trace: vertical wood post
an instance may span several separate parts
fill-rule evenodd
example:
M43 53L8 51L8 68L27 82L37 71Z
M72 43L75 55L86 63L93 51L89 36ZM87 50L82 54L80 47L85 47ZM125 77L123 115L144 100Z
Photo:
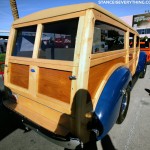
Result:
M10 75L9 72L10 74L9 69L10 71L9 57L11 56L13 49L15 43L14 43L16 39L17 34L17 30L12 27L10 33L7 46L6 55L7 56L5 60L5 64L4 77L4 84L7 85L10 80Z
M125 34L125 43L126 55L125 62L129 68L129 29L127 29L127 32Z
M79 66L77 84L77 91L79 92L76 97L76 134L82 139L83 136L85 140L85 135L86 129L84 129L82 128L84 123L85 123L86 102L88 91L88 87L89 73L91 56L92 46L93 39L94 27L95 20L93 12L91 9L87 10L86 12L84 26L83 34L81 44L81 49L80 53Z

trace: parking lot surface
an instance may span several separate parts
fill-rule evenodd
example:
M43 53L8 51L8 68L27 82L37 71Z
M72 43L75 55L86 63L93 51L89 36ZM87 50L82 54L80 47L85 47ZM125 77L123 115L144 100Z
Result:
M127 116L124 122L120 125L116 124L108 134L102 141L98 141L94 147L92 148L89 147L89 149L94 150L116 150L114 149L121 150L149 150L150 148L150 96L148 92L146 91L150 90L150 66L148 66L146 75L144 79L138 79L132 90L131 95L130 104ZM25 132L24 128L20 125L18 123L15 119L15 117L10 117L11 115L5 110L1 108L0 109L0 150L61 150L65 149L52 143L32 130L28 132ZM0 88L2 88L2 82L0 82Z

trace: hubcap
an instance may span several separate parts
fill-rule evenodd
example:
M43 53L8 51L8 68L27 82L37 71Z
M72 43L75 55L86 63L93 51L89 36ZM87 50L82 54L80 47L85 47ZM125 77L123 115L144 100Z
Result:
M123 98L121 108L121 114L123 115L125 113L127 106L127 99L128 97L126 92L123 96Z
M146 66L144 69L144 73L146 73Z

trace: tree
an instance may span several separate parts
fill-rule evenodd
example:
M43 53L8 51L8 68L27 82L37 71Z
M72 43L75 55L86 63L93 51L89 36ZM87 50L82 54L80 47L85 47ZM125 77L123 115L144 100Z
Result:
M19 18L18 9L17 10L16 0L10 0L10 4L12 12L12 13L14 20L15 20Z
M142 37L139 39L144 42L145 42L147 38L148 41L148 37L146 36Z

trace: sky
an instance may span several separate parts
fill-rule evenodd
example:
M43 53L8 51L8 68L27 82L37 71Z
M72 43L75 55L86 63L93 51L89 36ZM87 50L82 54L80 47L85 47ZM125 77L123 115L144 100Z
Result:
M103 0L62 0L16 0L17 5L20 18L32 13L45 9L54 7L67 5L80 3L93 2L99 5L115 15L119 17L132 15L145 13L145 10L149 10L150 11L150 0L107 0L110 1L145 1L143 2L147 1L149 4L98 4L102 1L105 1ZM5 30L9 31L13 22L13 19L9 0L0 0L0 32L1 30Z

